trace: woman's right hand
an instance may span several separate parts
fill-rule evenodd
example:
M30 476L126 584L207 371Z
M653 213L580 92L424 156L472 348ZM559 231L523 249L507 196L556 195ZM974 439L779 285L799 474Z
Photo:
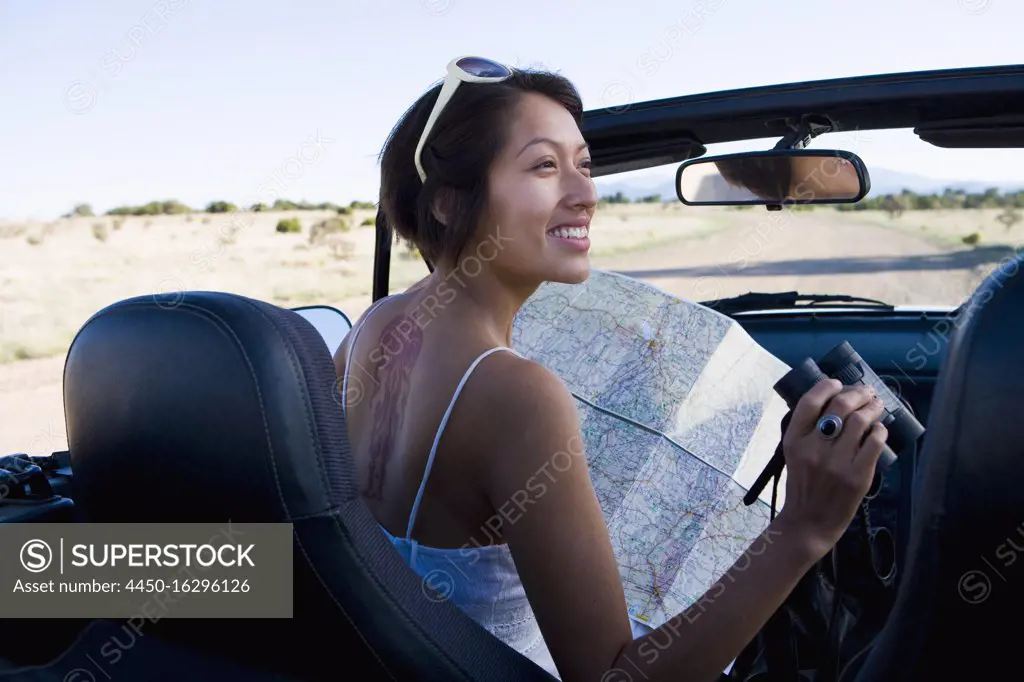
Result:
M877 463L888 434L887 429L878 421L883 413L883 403L868 386L846 387L837 380L829 379L818 383L807 392L795 406L782 444L787 470L786 499L777 519L781 525L807 534L814 550L823 557L844 533L872 483ZM819 431L817 425L820 418L829 414L839 415L843 423L838 435L830 440Z

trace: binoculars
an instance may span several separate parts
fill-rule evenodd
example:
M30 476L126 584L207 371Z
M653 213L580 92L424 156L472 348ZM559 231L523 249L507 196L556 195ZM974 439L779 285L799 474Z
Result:
M808 357L793 368L777 381L773 388L792 410L806 392L819 382L830 378L840 380L845 386L870 385L883 403L884 411L879 421L887 428L888 435L879 460L879 466L882 471L888 470L897 460L897 454L917 442L926 430L903 402L890 390L850 344L844 341L833 348L816 362ZM769 480L780 474L785 463L781 445L766 467L744 498L744 503L749 506L757 499Z

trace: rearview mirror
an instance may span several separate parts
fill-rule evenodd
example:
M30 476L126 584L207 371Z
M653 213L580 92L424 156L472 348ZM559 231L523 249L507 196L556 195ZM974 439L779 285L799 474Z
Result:
M700 158L681 164L676 175L677 197L685 205L761 205L854 203L864 197L870 189L870 179L864 163L857 155L847 151L797 149L742 153Z
M323 338L332 358L345 337L352 327L352 323L343 312L333 307L317 305L319 306L305 306L291 309L303 317L314 326Z

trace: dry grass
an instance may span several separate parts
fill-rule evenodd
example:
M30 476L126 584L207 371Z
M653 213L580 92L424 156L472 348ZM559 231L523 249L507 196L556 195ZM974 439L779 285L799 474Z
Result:
M221 290L235 292L287 306L338 300L358 293L366 285L359 283L362 268L357 260L372 258L373 229L355 229L345 237L351 245L345 259L331 243L309 245L308 226L332 213L294 212L204 216L190 221L184 216L125 217L119 224L109 219L77 218L6 230L2 239L3 259L0 263L0 303L4 323L0 333L0 363L61 353L90 314L115 301L134 296L185 290ZM295 215L303 222L303 233L283 234L274 231L278 218Z
M229 291L289 307L318 303L337 305L354 319L370 302L374 242L373 211L355 211L339 229L334 211L299 211L205 215L72 218L28 225L0 224L0 364L64 353L74 335L90 315L105 306L128 297L180 291L203 290ZM608 206L595 218L595 258L714 228L714 221L681 217L680 207L642 206ZM398 290L415 282L428 272L423 262L398 245L391 266L392 288ZM278 233L275 228L281 218L297 217L303 226L300 233ZM316 229L311 240L311 228L327 220L326 228Z
M979 247L1000 245L1014 247L1024 243L1024 220L1008 230L997 218L1004 209L978 209L974 210L935 210L905 211L901 217L890 219L884 212L876 211L854 212L847 214L869 223L910 233L943 247L958 247L968 243Z

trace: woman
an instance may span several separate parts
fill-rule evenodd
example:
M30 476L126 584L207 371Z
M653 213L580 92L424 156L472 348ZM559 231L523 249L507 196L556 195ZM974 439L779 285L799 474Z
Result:
M407 291L381 299L363 314L335 356L343 383L348 429L363 499L385 533L412 568L489 631L564 680L597 680L616 667L645 680L714 680L754 636L803 575L839 538L869 487L886 432L877 422L882 406L868 391L841 391L838 382L821 382L797 405L783 445L789 467L785 506L721 594L702 602L698 619L683 614L653 632L632 631L609 535L588 472L576 405L560 377L510 349L513 317L542 282L581 283L588 277L589 227L598 199L590 174L591 158L580 129L582 105L571 82L547 72L505 71L503 66L473 58L452 61L444 87L429 90L402 117L383 148L379 220L385 220L434 264L434 271ZM846 425L832 441L814 428L823 411L840 416ZM553 454L573 452L572 466L551 468Z

